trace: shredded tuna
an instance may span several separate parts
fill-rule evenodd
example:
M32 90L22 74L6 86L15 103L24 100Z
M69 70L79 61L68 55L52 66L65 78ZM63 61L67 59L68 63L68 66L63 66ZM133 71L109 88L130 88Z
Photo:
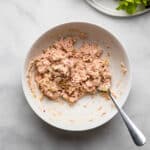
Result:
M77 48L75 46L76 40L72 37L65 37L67 38L62 38L55 42L49 47L43 51L43 53L34 59L34 64L32 60L32 63L35 68L33 74L34 72L35 81L42 94L53 100L57 100L60 98L62 98L69 102L75 102L85 95L90 94L94 94L98 91L107 91L111 84L111 74L109 68L109 59L103 59L102 56L103 52L100 46L94 43L90 43L86 42L82 43L81 47Z
M125 74L127 73L127 69L124 63L122 61L120 65L121 67L121 71L124 75Z

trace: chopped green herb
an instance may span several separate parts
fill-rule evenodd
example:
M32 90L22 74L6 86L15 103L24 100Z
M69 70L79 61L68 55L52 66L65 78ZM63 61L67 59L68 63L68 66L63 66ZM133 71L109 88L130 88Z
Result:
M119 0L119 4L117 8L115 9L119 10L123 10L127 12L129 14L133 14L137 12L138 10L145 9L149 7L150 7L150 0Z

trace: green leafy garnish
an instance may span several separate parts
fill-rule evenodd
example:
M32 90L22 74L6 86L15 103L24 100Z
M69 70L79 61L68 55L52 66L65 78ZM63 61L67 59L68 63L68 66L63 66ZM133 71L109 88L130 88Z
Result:
M117 8L115 9L119 10L123 10L127 12L128 14L132 14L136 13L139 9L142 10L140 9L144 9L150 6L150 0L119 0L119 4Z

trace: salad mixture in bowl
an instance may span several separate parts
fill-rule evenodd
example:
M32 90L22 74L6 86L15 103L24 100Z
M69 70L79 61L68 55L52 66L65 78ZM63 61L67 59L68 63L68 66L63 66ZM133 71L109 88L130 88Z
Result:
M94 94L98 91L106 91L110 88L111 84L111 75L109 67L109 58L101 59L103 52L102 48L98 44L91 42L83 42L79 48L75 47L78 41L75 37L62 37L47 48L43 50L43 53L42 53L31 61L29 67L28 78L28 82L31 87L32 82L31 79L32 74L34 74L34 78L37 85L42 93L49 98L53 100L58 100L60 97L67 101L72 103L77 101L80 98L88 94Z

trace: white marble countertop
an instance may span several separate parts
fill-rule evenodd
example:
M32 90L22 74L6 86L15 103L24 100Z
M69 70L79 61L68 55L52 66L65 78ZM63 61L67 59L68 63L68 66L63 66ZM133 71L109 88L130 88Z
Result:
M129 55L131 61L133 72L133 82L132 89L125 107L124 107L128 114L145 134L147 138L147 144L140 149L146 150L150 150L150 119L149 115L150 111L150 90L149 86L150 82L150 13L138 17L126 19L120 19L109 17L99 13L90 7L82 0L63 0L59 1L53 0L0 0L0 80L0 137L0 150L79 150L135 150L139 149L132 142L125 127L122 122L118 114L112 121L101 127L87 132L73 133L62 131L49 126L38 118L33 112L26 101L22 90L21 79L21 72L23 60L28 49L34 41L36 39L44 32L53 26L61 23L73 21L85 21L98 24L113 32L125 46Z

